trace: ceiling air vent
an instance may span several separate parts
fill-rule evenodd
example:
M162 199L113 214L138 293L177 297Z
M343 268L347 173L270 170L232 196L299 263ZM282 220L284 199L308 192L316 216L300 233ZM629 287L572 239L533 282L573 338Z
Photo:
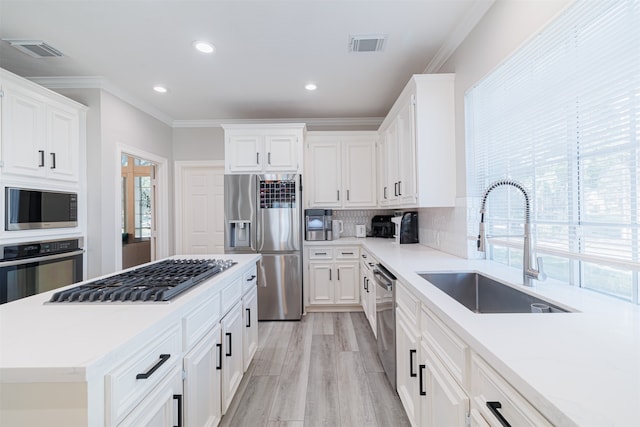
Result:
M384 48L386 40L387 35L350 35L349 44L349 52L381 52Z
M62 57L63 53L44 42L40 40L25 40L3 39L14 47L24 53L36 58Z

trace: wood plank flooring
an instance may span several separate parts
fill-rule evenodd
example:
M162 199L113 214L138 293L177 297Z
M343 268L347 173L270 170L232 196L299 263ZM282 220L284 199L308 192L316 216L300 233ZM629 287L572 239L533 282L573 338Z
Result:
M299 322L259 322L259 348L220 426L229 427L263 426L268 427L313 427L317 426L346 427L362 426L393 427L410 425L398 396L389 383L377 355L375 339L363 312L351 313L310 313Z

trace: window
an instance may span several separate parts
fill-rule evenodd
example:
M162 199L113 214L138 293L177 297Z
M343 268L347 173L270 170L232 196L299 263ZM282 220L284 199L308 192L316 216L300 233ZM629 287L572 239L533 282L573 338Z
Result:
M537 254L543 256L547 276L638 303L639 298L638 281L640 241L640 27L640 2L631 0L593 1L577 0L571 7L533 39L467 93L465 101L470 166L469 187L478 197L491 182L505 178L518 180L528 189L533 199L531 220L534 227ZM522 235L524 200L519 191L501 186L489 195L486 218L488 235ZM522 265L522 239L506 238L491 240L487 255L495 261L518 267Z
M151 236L152 224L152 194L153 190L152 181L152 177L154 173L154 163L145 160L134 158L124 153L121 160L122 180L122 192L123 196L121 213L123 242L128 243L135 241L149 239Z

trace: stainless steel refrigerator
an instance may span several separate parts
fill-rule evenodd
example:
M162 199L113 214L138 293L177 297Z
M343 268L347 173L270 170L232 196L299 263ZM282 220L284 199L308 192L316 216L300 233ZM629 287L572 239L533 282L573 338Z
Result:
M241 175L225 175L225 253L261 253L262 258L258 266L258 320L299 320L302 315L302 231L300 176L295 174L243 174Z

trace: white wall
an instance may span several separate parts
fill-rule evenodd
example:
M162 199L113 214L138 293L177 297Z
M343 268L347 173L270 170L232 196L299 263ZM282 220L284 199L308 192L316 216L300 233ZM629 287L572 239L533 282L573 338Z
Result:
M466 237L477 234L478 212L478 195L468 188L468 179L467 172L472 165L467 160L465 138L464 96L467 91L499 65L528 40L535 36L556 16L570 4L573 0L497 0L478 24L438 72L445 73L452 72L456 74L455 94L456 110L456 147L457 199L455 208L420 209L420 243L463 257L475 258L479 255L475 250L475 243Z
M173 128L173 159L176 161L193 160L224 160L224 130L220 127L204 127L200 128Z

